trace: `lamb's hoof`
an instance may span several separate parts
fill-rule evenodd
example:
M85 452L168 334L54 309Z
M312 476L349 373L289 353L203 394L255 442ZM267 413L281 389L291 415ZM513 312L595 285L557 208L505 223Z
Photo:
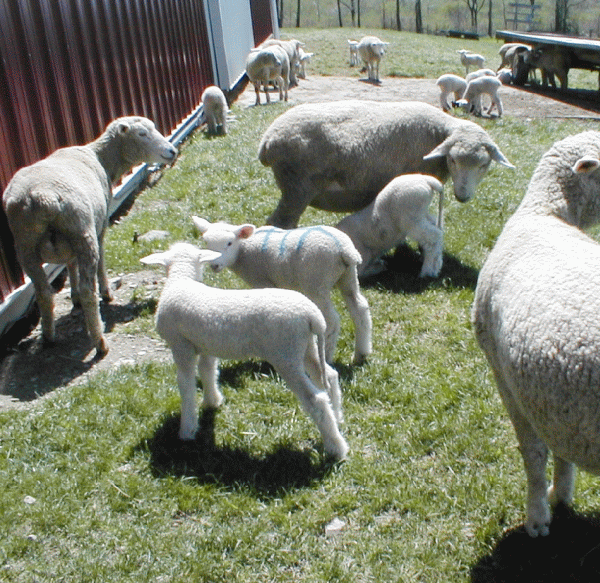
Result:
M95 358L98 360L103 358L108 354L109 350L108 344L104 338L105 337L102 337L96 348L96 354Z

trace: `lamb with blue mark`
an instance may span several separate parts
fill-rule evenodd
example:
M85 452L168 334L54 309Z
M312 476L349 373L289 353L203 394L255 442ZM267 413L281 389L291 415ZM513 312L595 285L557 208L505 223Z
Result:
M357 273L361 258L349 237L334 227L322 226L285 230L267 226L258 229L252 224L234 225L222 222L211 223L205 219L194 216L193 221L208 248L221 253L221 257L210 264L217 272L228 266L249 285L255 288L274 287L297 290L310 298L321 310L327 323L326 342L326 360L332 363L341 327L340 318L331 299L331 290L336 286L340 291L355 325L355 340L354 363L361 364L372 351L372 321L368 302L360 290Z

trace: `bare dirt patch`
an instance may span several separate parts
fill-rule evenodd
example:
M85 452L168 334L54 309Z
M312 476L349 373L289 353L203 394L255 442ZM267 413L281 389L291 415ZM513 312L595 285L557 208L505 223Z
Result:
M22 406L61 387L81 382L97 372L116 368L122 364L140 362L146 360L170 360L170 353L162 342L145 334L128 333L128 324L149 306L151 291L162 288L164 277L156 271L142 271L121 276L113 280L115 298L112 304L102 305L102 317L106 327L106 335L110 350L107 356L100 360L94 359L94 351L89 344L81 312L72 313L68 287L57 294L57 343L52 347L43 346L39 324L26 338L19 341L12 339L13 345L0 355L0 410ZM435 105L439 105L439 91L433 79L416 79L386 78L378 85L354 78L310 76L289 92L290 104L348 99L397 100L419 100ZM506 115L525 118L563 118L600 119L600 100L597 92L569 91L565 93L551 90L544 92L502 86L500 95L504 103ZM254 89L249 84L237 99L242 107L253 106L255 99ZM271 96L275 102L278 97L274 92Z

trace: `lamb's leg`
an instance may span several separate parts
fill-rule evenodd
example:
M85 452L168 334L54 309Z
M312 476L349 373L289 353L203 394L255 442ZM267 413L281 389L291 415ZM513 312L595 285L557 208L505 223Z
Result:
M333 360L341 328L340 317L328 293L327 297L313 297L311 298L317 305L321 311L326 321L326 330L325 351L326 361L330 364Z
M351 265L346 269L341 278L337 281L337 286L349 311L355 327L355 344L354 363L359 364L363 363L372 351L372 321L368 302L360 290L357 273L357 269L356 265Z
M448 92L444 91L443 90L440 94L440 103L442 110L447 112L451 109L448 105L447 98L449 94Z
M269 82L267 81L263 83L263 86L267 104L271 103L270 102L269 87Z
M555 455L554 456L554 471L553 484L548 493L549 500L553 507L560 503L571 504L573 497L575 478L575 465Z
M329 397L325 391L321 391L312 383L307 375L301 368L301 362L293 363L289 362L280 366L271 363L300 401L301 405L314 421L318 428L323 439L325 451L338 460L343 460L347 455L349 448L339 430L335 416Z
M255 92L256 96L255 105L260 105L260 82L256 83L254 83Z
M417 242L423 254L423 262L420 277L437 277L441 270L443 262L443 232L433 224L434 220L432 216L427 216L420 225L416 226L409 232L408 236Z
M214 409L219 407L223 401L223 397L218 388L218 358L211 356L201 354L199 358L198 370L203 390L203 407L207 409Z
M194 440L198 427L198 416L196 402L196 376L195 378L197 356L195 348L189 341L182 338L169 343L177 370L177 380L181 401L181 418L179 434L179 438L183 440Z

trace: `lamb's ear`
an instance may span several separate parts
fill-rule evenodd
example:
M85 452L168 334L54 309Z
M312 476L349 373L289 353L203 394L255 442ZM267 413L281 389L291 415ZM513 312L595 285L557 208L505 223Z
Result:
M235 232L237 238L242 239L246 239L252 236L256 229L254 225L250 224L244 224L237 228Z
M513 169L516 167L509 162L509 161L495 144L491 144L488 146L488 150L493 160L502 165L509 168Z
M582 174L589 173L594 171L600 167L600 160L598 156L588 155L579 159L572 168L572 171L576 174Z
M203 234L208 230L211 225L211 223L205 219L202 218L197 216L192 216L192 220L195 226L201 234Z
M435 148L430 153L423 157L425 161L434 159L440 157L444 157L449 153L451 146L450 140L446 140L440 144Z
M128 132L130 128L130 124L123 120L120 120L118 126L118 133L120 134L124 134Z
M158 252L142 258L140 260L141 263L149 265L161 265L166 267L167 263L167 254L163 252Z
M198 261L201 263L210 262L220 258L222 254L218 252L206 249L199 249L198 257Z

